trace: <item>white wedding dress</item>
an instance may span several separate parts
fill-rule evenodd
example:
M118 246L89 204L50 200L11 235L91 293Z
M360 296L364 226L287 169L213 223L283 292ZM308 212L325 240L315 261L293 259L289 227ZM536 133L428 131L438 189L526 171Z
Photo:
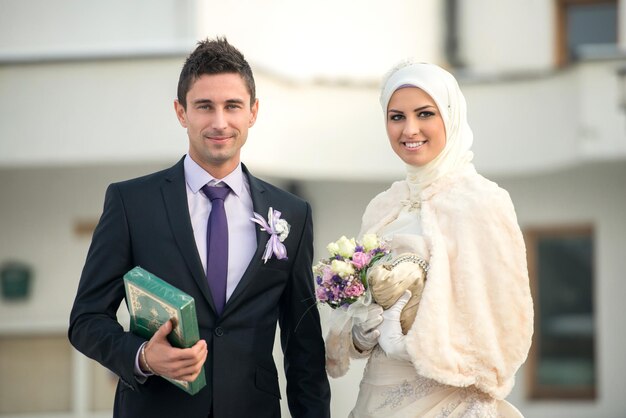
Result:
M498 401L472 387L466 388L461 388L444 385L432 380L418 375L411 362L387 357L378 345L373 351L367 364L361 384L356 406L350 414L350 418L436 418L451 417L476 418L493 418L500 417L498 410Z
M466 388L449 386L419 375L411 362L388 357L378 344L372 352L365 369L356 404L349 418L496 418L522 417L517 410L505 401L499 401L471 386ZM428 251L421 233L419 209L407 206L401 211L396 219L381 229L378 234L389 241L393 254L412 252L428 260Z

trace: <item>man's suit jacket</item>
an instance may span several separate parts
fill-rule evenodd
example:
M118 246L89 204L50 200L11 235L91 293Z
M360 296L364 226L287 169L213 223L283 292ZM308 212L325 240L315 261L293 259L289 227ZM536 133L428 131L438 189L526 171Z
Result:
M188 209L183 164L182 160L169 169L136 179L110 185L106 193L103 213L94 234L80 281L70 320L69 339L79 351L101 363L120 377L116 393L114 408L114 417L165 417L206 418L212 409L215 418L280 417L278 377L272 354L277 321L281 330L281 343L284 354L289 409L293 417L323 418L329 416L330 391L324 365L324 346L314 297L312 271L312 223L310 206L304 201L254 177L243 167L249 181L254 210L265 217L270 206L282 212L282 216L292 227L285 242L288 260L269 259L265 264L261 259L269 234L257 230L257 250L239 284L228 301L221 316L217 316L208 284L195 243ZM151 377L142 385L134 377L135 358L143 339L123 330L116 318L116 311L124 297L123 274L138 265L157 275L195 298L200 337L208 342L208 354L205 366L207 384L198 394L191 396L160 377Z

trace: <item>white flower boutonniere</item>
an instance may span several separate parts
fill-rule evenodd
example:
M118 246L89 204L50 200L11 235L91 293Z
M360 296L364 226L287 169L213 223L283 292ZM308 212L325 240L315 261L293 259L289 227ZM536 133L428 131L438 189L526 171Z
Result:
M262 257L265 263L274 254L278 260L287 259L287 254L285 245L283 243L288 236L290 229L289 223L285 220L280 218L281 216L281 212L270 207L268 213L268 217L267 222L262 216L253 211L254 217L249 219L261 226L260 230L270 233L270 238L266 246L265 251Z

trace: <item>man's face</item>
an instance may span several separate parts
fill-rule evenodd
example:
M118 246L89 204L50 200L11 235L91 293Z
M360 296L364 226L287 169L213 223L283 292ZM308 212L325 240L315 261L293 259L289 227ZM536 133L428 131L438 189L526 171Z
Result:
M258 99L250 106L250 95L241 76L236 73L222 73L211 75L201 75L191 86L186 97L186 110L179 101L175 101L175 109L180 124L187 129L189 140L189 154L192 159L217 179L222 178L231 172L240 163L240 150L247 140L248 129L254 125L258 110Z

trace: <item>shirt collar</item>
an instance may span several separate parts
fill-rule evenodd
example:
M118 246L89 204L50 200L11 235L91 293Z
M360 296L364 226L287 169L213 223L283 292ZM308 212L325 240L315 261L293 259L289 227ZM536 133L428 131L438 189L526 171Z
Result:
M199 165L187 154L184 161L184 172L187 185L194 194L198 192L203 186L212 181L215 183L220 182L227 184L235 195L240 196L244 185L244 174L242 168L241 161L233 171L223 178L218 180L207 172Z

